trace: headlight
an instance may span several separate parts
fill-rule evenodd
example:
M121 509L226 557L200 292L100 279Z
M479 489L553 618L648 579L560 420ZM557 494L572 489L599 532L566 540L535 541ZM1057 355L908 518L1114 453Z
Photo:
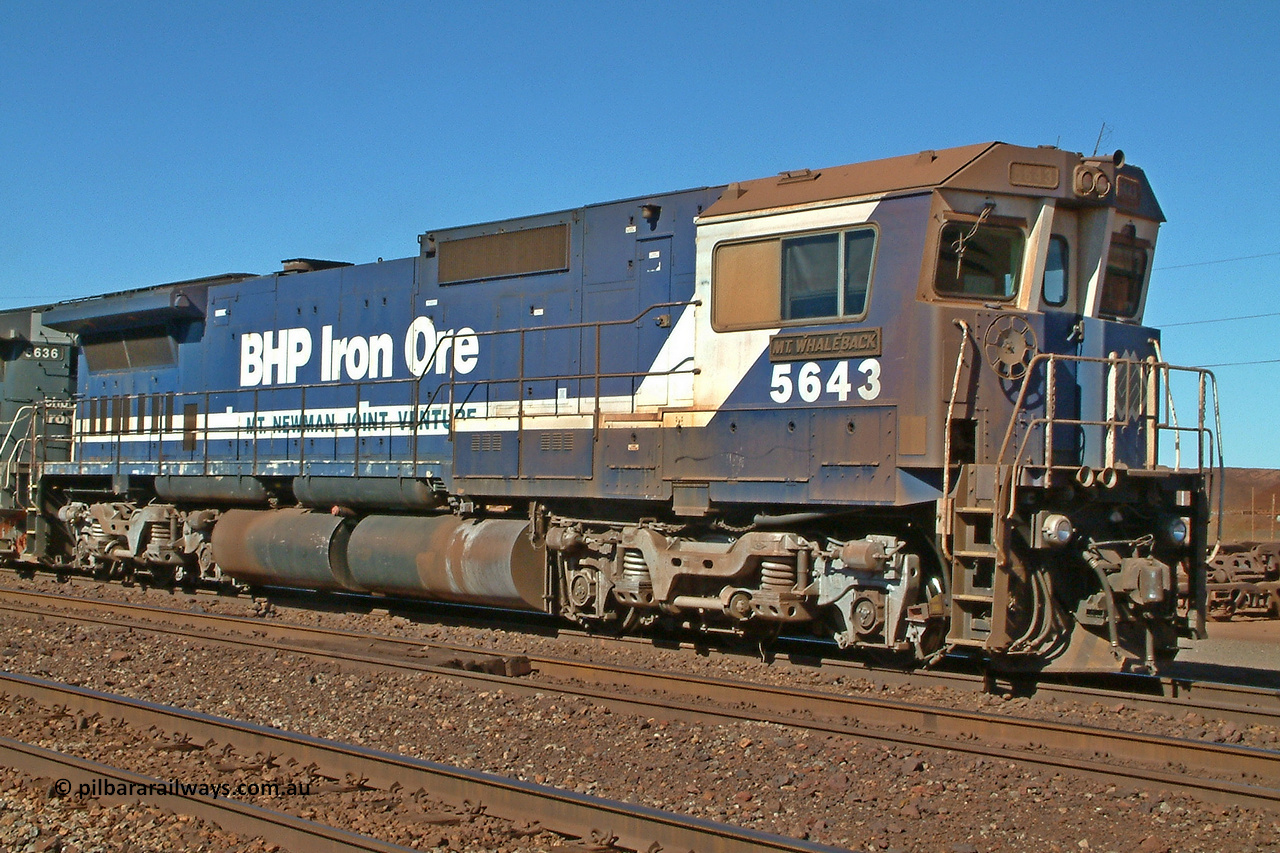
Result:
M1068 543L1072 537L1074 532L1072 523L1067 516L1057 513L1051 513L1044 516L1041 527L1042 541L1046 546L1061 547Z
M1189 536L1189 527L1186 518L1177 517L1171 519L1166 523L1165 530L1166 536L1170 543L1177 546L1181 546L1187 543Z

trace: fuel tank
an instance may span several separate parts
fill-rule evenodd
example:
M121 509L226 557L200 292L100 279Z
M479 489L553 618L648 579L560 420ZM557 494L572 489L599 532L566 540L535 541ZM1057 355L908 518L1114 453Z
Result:
M225 574L249 584L299 587L308 589L355 590L347 564L347 542L354 524L351 519L290 508L264 511L230 510L219 516L213 531L212 540L215 561Z
M359 521L347 544L347 562L352 580L363 589L390 594L519 609L544 611L545 547L535 547L528 538L528 521L500 519L476 520L443 515L431 517L389 516L369 516Z

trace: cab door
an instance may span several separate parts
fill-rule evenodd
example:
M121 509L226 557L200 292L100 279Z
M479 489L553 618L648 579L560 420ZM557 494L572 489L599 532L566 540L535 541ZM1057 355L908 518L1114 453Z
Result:
M672 240L670 236L637 240L636 263L638 270L639 312L672 301L671 281L672 277ZM653 364L669 334L673 321L673 308L650 309L641 316L636 324L638 345L638 362L633 369L637 371L645 371ZM664 405L668 403L669 377L654 377L645 382L644 376L637 376L630 384L628 393L634 397L643 381L645 386L644 405Z

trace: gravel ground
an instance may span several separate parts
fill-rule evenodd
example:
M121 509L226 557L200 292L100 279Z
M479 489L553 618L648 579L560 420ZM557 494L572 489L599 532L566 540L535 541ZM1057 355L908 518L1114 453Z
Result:
M113 766L127 765L129 769L160 781L216 787L229 797L403 845L426 849L481 851L550 850L560 840L535 825L516 825L477 812L472 815L426 797L422 792L367 790L355 780L325 778L317 769L262 755L243 756L217 744L192 744L152 730L139 731L115 720L74 716L21 699L7 702L0 717L9 737ZM128 850L277 851L279 846L226 833L191 817L167 814L146 805L105 807L89 792L57 793L52 780L21 778L6 770L10 778L0 777L0 802L14 818L8 825L0 815L0 839L7 840L11 851L37 841L33 851L45 851L56 845L61 853ZM251 795L271 785L271 795Z
M1000 853L1004 851L1259 851L1280 849L1280 814L1206 804L1157 790L1137 790L943 752L884 747L841 736L821 736L769 724L714 725L638 718L549 693L526 697L469 689L449 680L421 674L363 675L293 655L201 647L138 633L7 618L0 628L0 653L7 669L455 764L859 850L896 850L929 853ZM642 646L613 644L590 649L528 634L420 624L387 615L308 612L261 607L251 601L112 587L91 593L77 586L74 593L346 628L480 644L513 653L575 655L721 676L832 687L831 674ZM837 687L914 701L997 709L1012 715L1079 719L1089 723L1277 748L1276 731L1262 727L1217 726L1194 717L1172 719L1131 708L980 696L907 686L887 690L847 678ZM407 842L425 849L469 849L474 840L456 827L425 829L409 820ZM333 805L324 819L360 819L382 807L414 813L407 803L350 801ZM539 849L537 838L493 836L489 849ZM117 760L146 760L147 749L116 746ZM45 577L20 586L69 591ZM22 717L9 714L0 723L12 731ZM301 800L272 806L291 810L311 806ZM40 793L28 785L21 789L26 798ZM399 825L388 817L380 832Z
M1245 666L1274 673L1280 671L1280 620L1251 619L1228 622L1208 622L1208 636L1206 640L1188 642L1178 655L1177 662L1232 667Z
M75 801L49 794L50 780L33 778L0 766L0 846L13 853L138 853L142 851L189 851L193 853L233 853L274 853L279 847L229 833L198 819L183 815L174 815L144 804L103 804L97 801Z

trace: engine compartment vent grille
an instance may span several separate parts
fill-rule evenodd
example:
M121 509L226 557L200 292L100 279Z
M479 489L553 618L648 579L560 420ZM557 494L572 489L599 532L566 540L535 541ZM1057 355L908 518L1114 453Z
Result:
M566 451L572 451L574 447L574 436L572 432L544 432L540 438L540 449L545 452Z

